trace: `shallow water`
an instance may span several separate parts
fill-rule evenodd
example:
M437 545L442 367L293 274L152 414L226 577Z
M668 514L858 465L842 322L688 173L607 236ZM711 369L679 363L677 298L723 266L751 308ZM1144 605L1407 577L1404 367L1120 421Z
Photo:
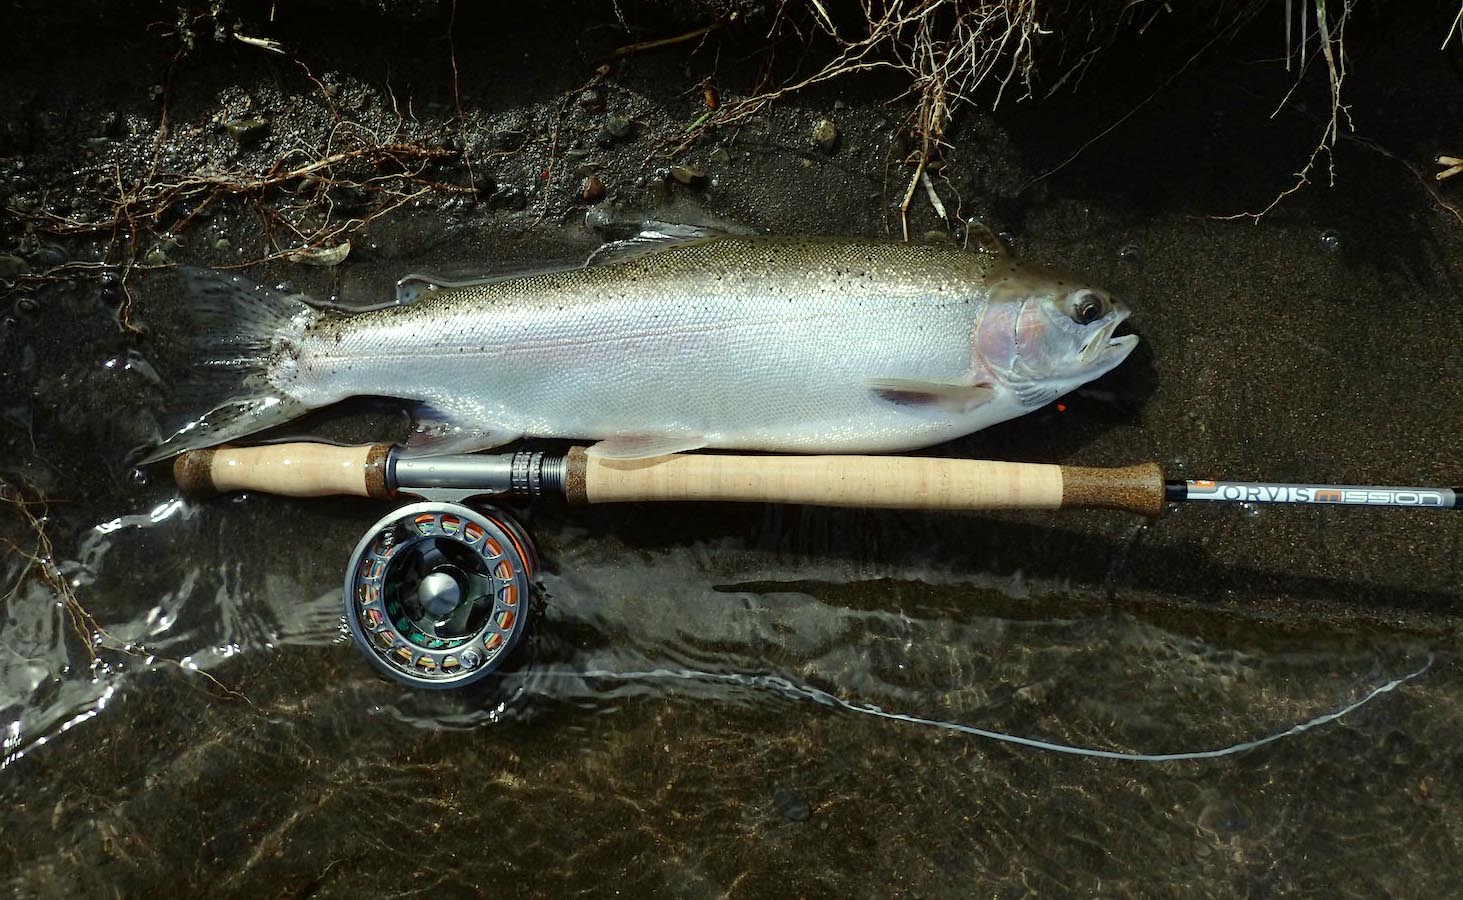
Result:
M4 725L2 878L16 896L140 894L631 896L1448 896L1460 890L1463 690L1457 663L1463 522L1457 515L1365 510L1182 508L1151 524L1111 513L947 515L742 506L519 509L543 556L542 609L512 668L462 693L418 693L381 680L341 632L340 577L351 546L385 508L365 501L293 501L260 496L181 502L163 470L133 473L127 451L152 435L176 360L180 297L165 270L137 280L145 340L121 334L94 278L48 286L4 334L5 480L45 492L54 571L104 633L91 648L29 554L36 540L19 515L0 520L19 551L0 557L0 725ZM1038 190L1015 191L1115 118L1087 95L1005 113L944 180L1011 234L1021 255L1085 273L1133 305L1143 345L1118 372L1056 406L930 452L1106 466L1156 458L1174 475L1427 484L1456 482L1463 427L1450 411L1463 381L1463 230L1406 167L1353 142L1338 150L1338 186L1306 189L1258 225L1206 218L1269 199L1307 151L1308 121L1266 121L1278 79L1238 47L1176 85ZM785 232L878 233L886 119L880 96L849 91L774 113L768 134L742 134L714 189L672 197L685 208ZM425 206L382 220L339 271L260 266L253 274L347 302L381 301L403 272L521 267L577 257L592 239L576 221ZM1421 165L1463 113L1463 87L1439 57L1379 86L1359 77L1354 114L1396 154ZM1432 661L1424 673L1336 720L1221 759L1158 763L1088 758L947 729L951 723L1073 747L1146 755L1220 749L1278 733L1342 709ZM638 62L618 83L644 117L677 115L685 57ZM393 405L368 401L312 418L309 427L351 441L399 435L405 420ZM252 217L228 210L168 251L176 261L220 264L219 234L251 249L259 239ZM497 109L551 102L579 72L470 91L466 100ZM265 83L267 72L213 65L177 100L179 121L212 109L214 83ZM790 149L797 128L835 108L846 144L831 160ZM368 73L401 50L369 44L353 65L321 48L317 64ZM1367 47L1373 66L1392 73L1408 43L1390 31ZM501 63L487 47L467 67ZM1274 136L1258 163L1254 134Z

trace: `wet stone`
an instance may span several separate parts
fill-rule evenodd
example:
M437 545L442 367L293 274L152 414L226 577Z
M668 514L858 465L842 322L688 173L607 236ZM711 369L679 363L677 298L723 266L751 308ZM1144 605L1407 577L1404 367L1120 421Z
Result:
M583 201L594 204L605 197L606 189L601 179L596 176L592 175L582 181L580 191L580 196Z
M670 168L669 173L676 181L684 185L691 186L704 183L706 176L705 171L697 167L686 165L677 165Z
M814 125L810 137L812 144L826 153L832 153L837 149L840 139L840 133L835 123L828 119L822 119Z
M496 209L521 210L527 207L528 200L526 193L519 188L512 186L499 186L489 198L489 206Z
M28 264L23 258L3 253L0 257L0 278L9 279L14 278L28 270Z
M632 136L634 128L633 123L627 118L619 116L611 116L606 119L604 128L615 140L624 140Z
M371 198L368 192L360 188L343 185L328 189L327 196L335 211L350 216L360 216L368 212L371 206Z
M723 148L717 148L711 152L708 158L711 163L718 165L728 165L731 161L731 155L727 149Z
M800 795L784 785L779 783L774 785L772 796L774 805L779 815L787 821L797 823L808 821L812 814L812 808L808 801Z
M42 267L51 267L61 265L67 261L66 253L58 247L51 245L41 247L32 255L32 259L35 264Z
M524 146L527 140L526 132L509 130L495 133L492 138L492 145L494 149L503 152L516 152Z
M120 276L114 271L108 271L101 274L98 279L100 291L99 296L103 303L112 308L118 307L122 303L123 295Z
M604 112L606 104L604 98L600 92L592 87L583 91L578 98L578 102L581 109L590 114L598 114Z
M595 143L601 147L610 147L618 141L626 140L633 135L634 127L630 120L619 116L610 116L599 130L595 137Z
M256 143L266 136L270 127L270 119L261 116L238 119L226 123L225 128L229 135L241 146L246 146Z

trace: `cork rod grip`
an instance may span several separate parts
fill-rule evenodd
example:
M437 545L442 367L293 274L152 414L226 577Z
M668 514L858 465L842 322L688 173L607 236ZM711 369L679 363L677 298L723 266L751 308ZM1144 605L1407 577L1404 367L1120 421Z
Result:
M388 444L342 447L311 443L289 443L251 447L222 447L186 452L176 458L173 468L174 478L184 493L191 496L204 496L235 491L255 491L298 497L348 495L385 499L391 496L386 480L386 461L391 448Z
M1156 463L1120 469L1075 469L1053 465L955 459L878 456L791 456L674 455L642 460L611 460L592 457L577 449L569 454L565 490L570 502L597 503L632 501L729 501L795 503L826 506L925 509L982 509L1104 507L1155 515L1163 506L1163 481Z

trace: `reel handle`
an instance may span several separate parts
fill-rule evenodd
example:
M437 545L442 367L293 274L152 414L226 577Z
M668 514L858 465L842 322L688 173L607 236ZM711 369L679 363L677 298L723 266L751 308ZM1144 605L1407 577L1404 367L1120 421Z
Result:
M568 452L564 491L570 502L593 503L632 501L722 501L794 503L824 506L945 510L1105 508L1158 516L1165 505L1165 481L1157 462L1118 468L1095 468L961 459L887 456L752 456L680 454L641 460L616 460L588 456L581 447Z
M395 492L388 487L387 472L392 445L341 446L304 442L246 447L225 446L184 452L173 463L174 479L184 494L195 497L246 490L298 497L349 495L388 500Z
M174 463L174 478L185 493L196 496L244 489L298 497L347 494L378 499L443 490L490 495L561 493L572 503L647 501L709 501L795 503L822 506L945 510L1107 508L1157 516L1164 508L1166 492L1162 471L1155 462L1119 468L1096 468L958 459L887 456L747 456L712 454L677 454L638 460L617 460L590 456L579 446L563 457L534 453L453 456L397 460L391 444L340 447L307 442L249 447L225 447L182 453Z

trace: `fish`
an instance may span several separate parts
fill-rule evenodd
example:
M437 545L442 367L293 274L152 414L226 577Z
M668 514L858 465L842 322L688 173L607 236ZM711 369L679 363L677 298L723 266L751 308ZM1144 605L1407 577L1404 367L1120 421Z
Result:
M474 452L530 437L592 441L591 454L612 459L636 459L708 448L803 453L882 453L917 449L961 437L1036 409L1117 367L1139 343L1136 334L1114 334L1131 312L1104 290L1060 272L1017 260L1002 249L859 239L704 233L688 237L684 231L617 242L580 267L457 284L419 276L416 300L351 314L216 270L188 269L184 274L200 326L201 357L190 392L204 412L162 441L142 462L244 438L349 397L374 394L412 402L417 425L406 451L418 455Z

